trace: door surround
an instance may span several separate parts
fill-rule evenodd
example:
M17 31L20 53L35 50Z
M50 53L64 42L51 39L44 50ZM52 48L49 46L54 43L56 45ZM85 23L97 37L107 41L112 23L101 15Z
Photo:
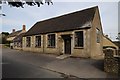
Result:
M71 35L69 34L65 35L61 35L61 36L63 40L63 48L64 52L63 50L64 54L71 54Z

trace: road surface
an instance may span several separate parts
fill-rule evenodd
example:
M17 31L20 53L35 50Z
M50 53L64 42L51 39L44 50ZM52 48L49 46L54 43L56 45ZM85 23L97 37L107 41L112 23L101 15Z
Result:
M54 79L63 78L67 78L68 80L74 77L74 78L78 78L78 77L83 79L92 78L116 78L119 76L110 75L106 74L103 70L103 61L95 60L91 59L73 58L68 58L63 60L55 58L58 56L54 55L47 54L41 53L29 52L17 50L15 50L7 48L3 48L2 51L2 63L1 61L2 67L2 77L5 78L56 78ZM0 55L1 57L1 53Z
M26 58L26 60L28 59L24 56L31 56L33 57L31 59L31 60L35 58L36 58L34 54L33 56L31 55L33 54L19 53L19 51L8 49L3 49L2 52L2 77L5 78L61 78L61 74L56 72L45 69L38 66L33 63L31 64L32 61L29 61L25 62L22 58ZM20 58L21 57L21 60Z

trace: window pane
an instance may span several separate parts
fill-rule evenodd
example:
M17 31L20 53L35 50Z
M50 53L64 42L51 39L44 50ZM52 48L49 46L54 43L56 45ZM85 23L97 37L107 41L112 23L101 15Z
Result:
M51 47L55 47L55 34L52 34L48 35L48 46Z
M31 43L31 38L30 37L26 37L26 46L29 47L30 47Z
M96 38L96 42L99 43L100 41L100 30L98 29L96 29L96 33L97 37Z
M75 32L75 47L83 47L84 41L83 35L83 31L77 31L79 32Z
M41 47L41 36L36 36L36 42L35 45L36 43L35 47Z

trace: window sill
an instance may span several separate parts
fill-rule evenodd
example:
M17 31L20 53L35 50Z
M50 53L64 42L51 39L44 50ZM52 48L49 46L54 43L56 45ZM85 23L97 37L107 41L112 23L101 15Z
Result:
M30 46L25 46L28 48L30 48Z
M101 42L96 42L99 44Z
M46 48L55 48L55 46L49 46Z
M34 48L41 48L41 46L37 47Z
M74 49L84 49L84 47L74 47Z

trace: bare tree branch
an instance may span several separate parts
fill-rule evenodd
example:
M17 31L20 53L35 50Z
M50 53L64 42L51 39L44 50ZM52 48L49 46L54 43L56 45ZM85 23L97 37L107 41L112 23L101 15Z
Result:
M20 7L24 8L24 4L26 4L30 6L38 5L36 6L41 7L39 6L44 4L43 1L44 0L4 0L0 1L1 5L2 3L2 1L6 2L5 1L9 4L7 5L10 5L10 7ZM45 0L45 4L46 2L49 6L51 2L52 6L53 4L54 3L50 0Z
M46 2L49 6L51 2L52 6L53 4L54 3L50 0L45 0L45 4Z
M41 0L35 0L35 2L38 6L39 8L41 3L43 6L43 1Z
M0 14L0 16L7 16L4 14Z
M39 6L44 4L43 1L44 0L0 0L0 11L2 8L2 4L7 4L7 2L10 7L15 7L20 8L18 7L24 8L24 4L26 4L30 6L33 6L38 5L36 6L41 7ZM52 4L53 6L53 2L50 0L45 0L45 3L49 4L48 5ZM0 12L0 16L7 16L5 14L1 13Z

